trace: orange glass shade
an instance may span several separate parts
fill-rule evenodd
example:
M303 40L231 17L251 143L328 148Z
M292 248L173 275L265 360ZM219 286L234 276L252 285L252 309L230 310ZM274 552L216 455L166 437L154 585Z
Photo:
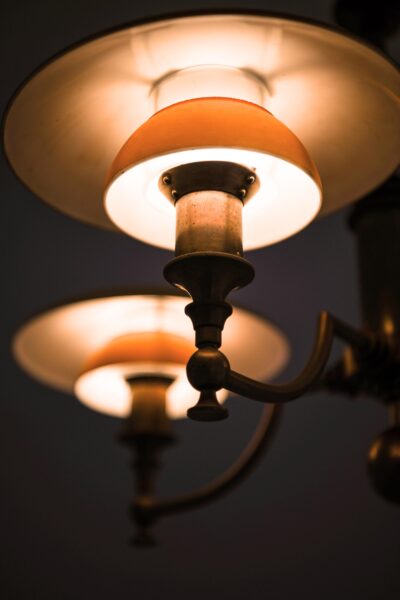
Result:
M168 363L186 364L193 352L193 346L189 341L177 336L159 331L155 332L139 333L125 335L112 340L89 357L83 368L82 372L84 373L100 367L118 363L132 363L145 362L157 364L158 363Z
M286 126L265 109L249 102L226 98L202 98L189 100L172 105L156 113L137 130L130 137L120 150L113 162L108 177L107 186L122 172L134 165L158 155L196 148L235 148L270 154L292 163L304 171L321 186L319 175L314 163L301 142Z
M245 249L257 248L280 240L300 230L314 218L321 205L321 182L315 165L300 141L287 127L262 107L245 101L225 98L200 98L175 104L156 113L131 136L116 156L107 179L105 202L107 212L118 227L137 238L155 245L170 248L174 248L175 217L159 188L160 177L165 170L182 164L204 160L218 160L235 162L254 170L260 182L260 188L245 208L243 214L243 244Z
M187 383L185 367L187 359L195 349L193 327L183 310L190 299L179 295L150 293L128 293L75 301L38 315L22 326L13 340L13 349L16 360L31 375L43 383L65 392L75 394L86 406L104 413L120 417L128 416L132 403L132 393L125 379L137 375L166 375L175 379L167 391L167 412L171 418L185 418L187 409L196 403L199 394ZM285 337L277 327L263 318L241 308L234 308L234 318L228 319L224 331L223 350L229 358L233 368L247 373L254 378L265 379L274 376L285 366L289 355L289 348ZM218 400L223 401L228 394L222 390Z

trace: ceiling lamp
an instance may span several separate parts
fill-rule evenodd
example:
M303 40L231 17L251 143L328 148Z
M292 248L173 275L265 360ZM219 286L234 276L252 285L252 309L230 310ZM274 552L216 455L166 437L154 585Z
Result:
M166 280L193 298L185 310L193 324L197 349L186 364L189 383L200 392L199 400L188 408L189 417L199 420L218 420L228 415L220 400L226 390L267 403L286 402L319 385L354 394L363 391L393 406L399 401L400 292L399 201L387 187L354 212L352 223L359 243L363 302L363 328L356 329L322 312L314 349L303 372L290 383L278 386L260 383L252 373L252 360L259 360L252 345L252 359L237 366L226 341L232 308L225 300L231 291L250 283L255 273L242 251L272 244L298 232L319 214L327 214L365 196L386 180L400 163L400 73L383 53L329 26L281 16L247 12L218 12L143 21L101 35L62 53L36 72L18 91L9 108L5 122L4 145L12 169L36 195L68 215L97 226L121 230L147 243L175 250L175 257L164 270ZM75 385L79 396L92 403L97 374L118 368L120 376L126 375L125 366L134 364L138 349L131 338L111 339L89 360ZM380 452L377 446L372 455L373 472L382 472L382 461L390 464L387 486L375 485L391 499L396 499L400 452ZM342 361L323 378L334 336L348 345ZM182 346L176 356L168 356L167 364L182 366L187 348ZM246 355L248 344L240 344L240 354ZM177 320L170 335L179 335Z
M127 292L108 296L77 300L54 308L32 318L20 328L14 339L13 346L14 356L23 369L42 383L64 392L73 394L90 408L124 419L122 439L131 446L135 454L137 494L133 507L133 515L139 528L137 542L144 544L152 542L148 527L151 522L165 513L192 507L216 496L245 474L271 436L276 417L272 409L267 409L261 419L259 427L247 450L235 465L224 475L198 493L191 493L192 503L182 505L183 497L159 501L154 496L154 463L160 450L174 439L171 420L185 417L188 409L196 401L196 392L189 384L185 376L185 365L192 352L192 332L190 323L183 313L187 298L172 294ZM224 348L238 368L247 370L254 376L265 379L276 375L287 363L289 351L286 339L277 327L264 319L241 308L235 308L235 318L227 326L224 338ZM252 339L252 346L242 343L249 334ZM218 399L223 402L228 394L222 390Z
M280 193L281 170L296 173L302 183L309 174L311 198L306 199L308 221L315 216L319 207L319 180L312 159L321 178L324 198L320 214L326 214L362 197L385 180L397 166L400 129L398 110L399 76L397 68L383 54L332 27L293 18L241 11L169 17L142 21L100 35L59 54L33 74L17 92L9 108L5 124L5 149L11 166L22 180L36 195L68 215L98 226L115 229L103 205L104 188L114 159L134 132L146 141L142 152L131 156L151 170L149 174L135 173L145 178L131 191L132 211L138 211L136 204L160 203L149 193L164 169L197 160L238 162L249 169L255 168L265 187L254 196L255 205L263 200L275 207ZM195 103L170 108L186 100L215 97L240 100L250 103ZM218 128L215 132L204 130L201 121L191 123L184 132L179 126L191 118L186 112ZM266 245L268 239L253 243L250 225L248 247ZM175 246L170 232L164 229L161 237L170 236L163 246ZM186 150L201 150L197 155L179 156ZM164 210L173 214L173 209L166 202ZM164 108L167 112L150 119ZM256 128L263 128L258 139ZM220 127L212 120L221 119ZM247 227L244 210L244 232Z

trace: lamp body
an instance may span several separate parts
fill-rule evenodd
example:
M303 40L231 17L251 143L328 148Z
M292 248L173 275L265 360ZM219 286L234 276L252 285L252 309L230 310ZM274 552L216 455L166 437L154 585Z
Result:
M376 491L386 499L400 505L400 425L396 425L377 436L371 446L368 457L368 471L372 484Z
M359 204L352 215L351 221L357 240L363 325L368 330L390 340L400 348L400 177L393 177L383 186Z

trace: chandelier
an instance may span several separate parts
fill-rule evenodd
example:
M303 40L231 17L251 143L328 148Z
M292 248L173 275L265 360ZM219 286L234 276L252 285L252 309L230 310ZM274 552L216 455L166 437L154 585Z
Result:
M22 327L14 340L15 356L23 368L46 384L73 393L91 408L126 418L122 439L136 452L137 497L133 509L141 543L150 543L149 527L158 516L198 505L227 489L246 472L275 430L280 405L320 388L346 394L367 394L389 406L393 425L375 440L368 456L373 486L388 499L400 503L400 245L399 179L394 177L382 186L398 167L400 144L399 70L383 53L333 27L303 20L247 11L171 16L138 22L99 35L61 53L39 69L21 86L10 104L5 120L4 145L11 168L31 191L54 208L91 225L120 231L145 243L176 252L164 269L165 280L180 292L110 294L69 303L37 316ZM276 385L264 381L281 370L288 358L288 344L283 334L272 324L241 308L233 310L227 299L231 291L249 285L255 274L245 252L283 241L313 221L363 198L352 211L351 224L358 243L363 324L359 329L326 312L320 313L313 350L302 372L290 382ZM154 475L158 452L172 437L169 419L187 417L200 421L217 421L229 416L224 401L229 392L266 404L259 430L238 463L217 481L193 494L163 502L154 497ZM341 360L326 369L335 337L345 345Z

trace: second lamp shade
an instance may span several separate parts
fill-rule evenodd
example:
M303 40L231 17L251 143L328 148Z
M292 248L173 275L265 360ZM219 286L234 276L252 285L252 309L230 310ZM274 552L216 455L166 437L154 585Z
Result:
M75 393L80 400L91 408L118 417L128 416L131 406L131 392L126 378L141 375L160 375L173 377L174 381L167 392L167 412L171 418L185 417L187 409L196 403L199 393L191 387L186 378L185 363L195 348L193 327L183 311L189 298L171 294L143 293L128 293L80 300L54 308L33 318L20 328L15 337L13 346L15 357L24 370L43 383L67 393ZM233 367L259 379L269 378L278 373L286 364L289 352L286 339L276 326L255 314L240 308L235 308L234 318L228 319L224 333L223 351L228 355ZM227 393L223 391L219 400L226 398Z

